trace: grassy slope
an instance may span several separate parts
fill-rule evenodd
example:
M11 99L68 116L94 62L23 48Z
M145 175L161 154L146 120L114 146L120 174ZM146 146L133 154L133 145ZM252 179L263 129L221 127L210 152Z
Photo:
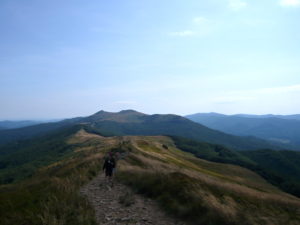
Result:
M103 154L113 148L117 148L121 151L125 151L124 158L118 162L118 174L117 178L137 191L158 200L163 208L171 214L175 214L195 224L297 224L300 220L299 210L300 206L299 199L282 192L268 183L258 175L246 169L236 166L225 164L214 163L196 158L190 154L178 150L171 139L166 137L125 137L105 138L92 134L88 134L82 130L68 140L66 145L73 146L73 153L65 159L42 168L29 179L20 182L16 185L0 185L0 210L1 224L28 224L32 225L39 224L73 224L95 224L92 210L85 200L80 197L78 191L79 187L95 176L101 167Z
M31 176L35 171L38 168L63 159L64 158L71 154L74 146L67 145L65 142L66 138L72 135L82 127L78 125L78 126L69 127L38 138L18 142L7 145L0 147L0 184L7 183L15 182Z
M257 173L263 177L269 182L285 191L298 197L300 197L300 152L292 151L260 150L244 151L236 152L238 151L233 151L223 146L207 143L199 142L179 137L171 137L177 147L184 151L189 152L202 159L209 160L209 161L227 163L237 165L247 168Z
M300 206L300 200L282 192L268 183L258 175L246 169L237 166L214 163L196 158L189 154L176 149L174 144L171 139L163 137L136 137L131 139L131 153L125 160L121 162L119 173L119 179L132 187L141 193L157 199L166 210L196 224L281 224L285 221L289 221L289 224L297 224L300 220L299 212L296 208ZM163 144L169 148L164 148Z
M245 151L239 153L242 154L254 161L265 171L269 171L269 174L273 174L277 176L273 183L280 187L284 190L299 197L300 197L300 152L292 151L286 151L264 150L258 150L254 151Z
M82 225L96 225L93 208L79 195L79 188L95 176L101 169L103 162L103 153L114 146L114 141L109 141L103 142L98 135L96 139L90 133L87 140L84 136L76 137L77 143L72 142L72 136L66 136L64 145L72 149L72 153L68 152L62 160L55 162L43 167L36 167L36 172L29 178L23 177L23 180L13 184L6 184L0 185L0 211L1 225L10 225L14 224L25 225Z

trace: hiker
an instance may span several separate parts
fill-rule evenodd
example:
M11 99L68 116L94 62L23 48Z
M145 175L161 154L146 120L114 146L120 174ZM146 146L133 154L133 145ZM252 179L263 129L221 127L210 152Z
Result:
M113 175L116 165L115 158L114 160L113 154L114 153L110 152L109 151L108 156L105 160L103 167L103 171L105 171L105 175L108 183L112 186L113 186Z

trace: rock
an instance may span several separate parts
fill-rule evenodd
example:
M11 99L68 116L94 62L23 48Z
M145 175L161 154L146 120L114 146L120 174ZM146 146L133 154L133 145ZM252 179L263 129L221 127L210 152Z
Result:
M122 222L129 221L131 219L129 217L125 217L121 219Z
M80 193L88 199L88 200L95 209L95 213L96 219L99 225L155 225L168 225L183 224L179 222L181 221L176 221L169 217L163 214L160 209L157 205L155 201L147 199L140 195L135 194L126 186L119 183L115 183L115 186L109 191L107 190L104 178L103 176L97 176L92 182L81 188ZM129 192L135 200L135 204L131 204L130 206L126 207L119 203L119 197L124 195ZM100 186L102 184L103 188L95 188L95 186Z

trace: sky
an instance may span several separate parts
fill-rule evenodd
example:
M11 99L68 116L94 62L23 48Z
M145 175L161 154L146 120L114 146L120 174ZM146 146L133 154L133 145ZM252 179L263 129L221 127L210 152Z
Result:
M158 113L169 113L183 115L201 112L215 112L227 114L245 113L250 114L300 114L300 0L110 0L63 0L0 0L0 120L69 118L77 116L87 116L101 110L115 112L126 109L132 109L149 114Z

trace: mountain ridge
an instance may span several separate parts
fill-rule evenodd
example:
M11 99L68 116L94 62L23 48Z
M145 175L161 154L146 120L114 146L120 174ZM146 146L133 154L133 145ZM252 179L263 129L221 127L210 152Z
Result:
M196 114L190 115L186 117L194 121L212 128L223 132L241 136L253 136L267 140L272 141L279 143L285 143L293 146L293 149L300 150L300 121L295 119L291 119L276 117L245 117L236 115L232 115L228 116L220 114L204 114L200 113Z
M30 120L2 120L4 121L0 121L0 129L11 129L20 128L24 127L38 124L45 123L44 121Z
M246 150L266 148L277 149L287 149L291 146L281 143L270 142L254 137L241 137L228 134L207 127L175 114L158 114L148 115L132 110L123 110L123 111L115 113L100 111L90 116L73 118L53 123L49 123L5 131L1 130L0 133L0 145L11 142L44 135L57 129L82 123L88 124L101 133L108 136L137 135L170 135L181 136L199 141L212 142L210 143L221 144L234 149Z
M172 114L156 114L150 115L144 114L131 110L125 112L125 117L122 112L117 113L101 112L101 121L94 120L95 114L80 121L85 122L94 122L92 126L99 129L99 131L108 135L114 134L117 135L173 135L182 136L196 140L209 142L227 145L228 147L237 148L255 149L256 148L277 148L270 143L252 137L242 138L236 136L232 136L221 132L210 129L205 126L197 124L183 117ZM120 114L122 119L126 121L126 123L120 123Z
M275 114L245 114L241 113L237 114L225 114L214 112L211 112L207 113L195 113L186 115L183 117L197 116L195 115L208 116L213 116L226 117L235 116L247 118L269 118L273 117L276 118L289 119L293 119L300 120L300 114L289 114L285 115Z

